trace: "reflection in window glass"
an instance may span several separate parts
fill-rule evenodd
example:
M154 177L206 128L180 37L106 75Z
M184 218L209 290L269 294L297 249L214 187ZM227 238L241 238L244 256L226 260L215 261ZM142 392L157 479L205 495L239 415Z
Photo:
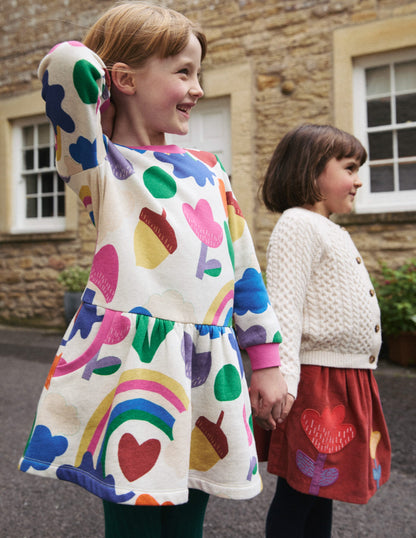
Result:
M376 95L385 94L390 92L390 85L389 66L382 66L380 67L371 68L366 70L366 76L367 96L370 97Z
M49 193L54 191L54 177L53 173L44 173L46 174L42 174L41 180L42 184L42 193Z
M50 166L50 161L49 156L50 152L49 147L45 147L47 148L40 148L38 151L38 167L41 168L45 168Z
M379 166L375 167L370 167L370 189L372 193L381 192L387 192L394 191L394 181L393 166Z
M416 151L416 128L412 128L410 129L402 130L398 131L397 135L398 141L398 157L410 157L415 155Z
M32 194L36 194L38 189L37 186L37 176L33 174L26 176L26 192L28 195Z
M38 144L44 146L49 146L50 144L50 128L49 124L42 124L38 126Z
M23 128L23 146L26 147L33 146L34 140L34 131L33 126L28 126Z
M23 162L25 171L26 170L32 170L34 167L34 154L33 150L25 150L24 153L24 162Z
M383 125L391 125L391 102L390 98L382 98L380 99L369 100L367 104L367 114L368 126L371 127Z
M53 197L43 197L42 200L42 217L50 217L54 216Z
M412 190L416 189L416 163L404 163L399 165L399 178L400 190L404 191L407 190Z
M369 159L374 160L388 159L393 157L393 144L392 131L382 132L370 133L368 137L369 143Z
M405 123L411 121L416 121L416 92L415 94L411 94L399 96L396 97L396 119L397 123Z
M405 62L399 63L395 65L395 79L396 91L416 91L416 61Z
M35 198L29 198L28 200L27 198L26 209L26 218L37 218L37 199Z

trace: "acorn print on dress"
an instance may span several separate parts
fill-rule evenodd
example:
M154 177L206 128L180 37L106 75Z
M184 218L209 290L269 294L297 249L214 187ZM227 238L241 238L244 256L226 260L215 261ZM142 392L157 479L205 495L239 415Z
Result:
M177 242L174 230L167 220L165 209L160 215L148 208L143 208L140 214L138 223L135 230L134 239L134 247L136 259L136 265L149 269L153 269L162 263L168 255L173 253L177 248Z
M228 444L226 436L221 428L221 424L224 416L224 411L221 411L220 415L216 423L210 421L207 417L201 416L198 419L192 432L191 443L191 447L190 468L200 471L207 471L228 454Z

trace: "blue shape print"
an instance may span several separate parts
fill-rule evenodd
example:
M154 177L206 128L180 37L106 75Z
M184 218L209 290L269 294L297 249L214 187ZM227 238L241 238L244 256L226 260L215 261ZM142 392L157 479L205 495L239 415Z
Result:
M268 295L260 272L257 271L253 268L249 268L245 270L242 278L235 283L235 287L234 310L237 315L243 315L249 311L257 314L263 312L267 309L269 302Z
M52 436L50 429L43 425L38 425L35 429L29 443L22 462L20 468L22 471L26 471L31 467L37 470L47 470L56 457L62 455L66 450L69 444L65 436Z
M48 81L49 79L49 72L45 71L42 81L43 86L42 93L42 97L46 103L46 114L50 119L56 135L58 126L63 130L67 132L73 132L75 128L75 125L72 119L61 107L62 101L65 96L64 88L60 85L49 85Z
M98 165L97 152L97 143L96 138L92 143L84 137L80 136L75 144L71 144L69 147L70 154L73 159L77 162L81 164L83 169L84 170L96 167Z
M159 161L169 163L174 166L173 174L177 177L182 179L190 177L193 177L199 186L203 187L208 180L212 185L216 184L214 182L215 175L205 164L200 161L195 159L187 153L181 154L168 154L155 152L154 155Z
M82 339L86 339L90 334L93 324L102 321L104 316L97 314L97 306L88 303L94 299L95 292L87 288L84 294L84 301L81 307L75 320L70 334L67 340L62 340L62 345L64 345L74 337L79 330Z
M102 466L99 462L94 469L92 454L89 452L85 452L81 463L79 467L75 467L70 465L63 465L58 468L57 475L59 479L68 481L79 485L94 494L109 502L120 503L126 502L134 496L133 490L123 495L118 495L115 490L115 481L112 475L103 476Z

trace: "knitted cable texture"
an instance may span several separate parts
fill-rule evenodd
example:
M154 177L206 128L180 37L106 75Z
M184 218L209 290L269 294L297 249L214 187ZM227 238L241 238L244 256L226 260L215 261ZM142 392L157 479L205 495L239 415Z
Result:
M280 321L283 340L280 349L282 367L291 394L296 396L301 363L344 368L374 368L381 343L380 324L380 314L376 298L373 294L371 281L364 264L348 232L323 216L301 208L292 208L282 214L271 236L267 253L267 282L270 299Z

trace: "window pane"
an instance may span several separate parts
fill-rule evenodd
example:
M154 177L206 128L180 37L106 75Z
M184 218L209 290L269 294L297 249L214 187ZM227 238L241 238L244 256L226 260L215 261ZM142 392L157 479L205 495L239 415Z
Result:
M53 209L53 197L43 197L42 200L42 217L50 217L54 216Z
M396 91L403 91L416 90L416 61L410 61L401 63L395 65L395 77Z
M33 150L25 150L24 153L24 169L27 170L32 170L34 167L34 154Z
M36 218L37 216L37 199L35 198L28 198L26 204L26 218Z
M416 163L409 163L407 164L403 164L399 165L399 187L401 191L407 190L411 190L416 189Z
M24 147L33 146L34 140L33 133L34 131L32 126L28 126L23 128L23 145Z
M41 168L49 167L50 165L49 155L50 153L49 147L45 147L47 148L42 148L38 149L38 167Z
M394 191L394 183L393 166L382 166L378 167L370 167L370 192L387 192Z
M37 185L37 176L33 174L26 176L26 192L28 195L33 194L37 194L38 190Z
M367 106L367 119L369 127L384 125L391 125L391 98L383 98L380 99L368 101Z
M397 132L398 142L398 153L399 157L407 157L416 156L416 127L411 129L401 130Z
M49 124L43 124L38 126L38 144L41 145L50 145L50 131Z
M57 191L60 192L64 192L65 190L65 184L63 180L58 177L56 177L57 185Z
M389 66L383 66L379 67L366 69L366 76L367 96L369 97L375 95L385 94L390 92L390 71Z
M53 180L54 178L53 173L43 173L41 177L42 189L42 193L52 193L54 190Z
M409 95L396 96L396 107L397 123L404 123L408 121L416 121L416 94L407 94Z
M64 217L65 215L65 199L64 195L60 195L62 196L58 196L58 216L60 217Z
M376 133L369 133L368 137L369 139L369 157L371 160L388 159L393 157L393 148L392 131Z

